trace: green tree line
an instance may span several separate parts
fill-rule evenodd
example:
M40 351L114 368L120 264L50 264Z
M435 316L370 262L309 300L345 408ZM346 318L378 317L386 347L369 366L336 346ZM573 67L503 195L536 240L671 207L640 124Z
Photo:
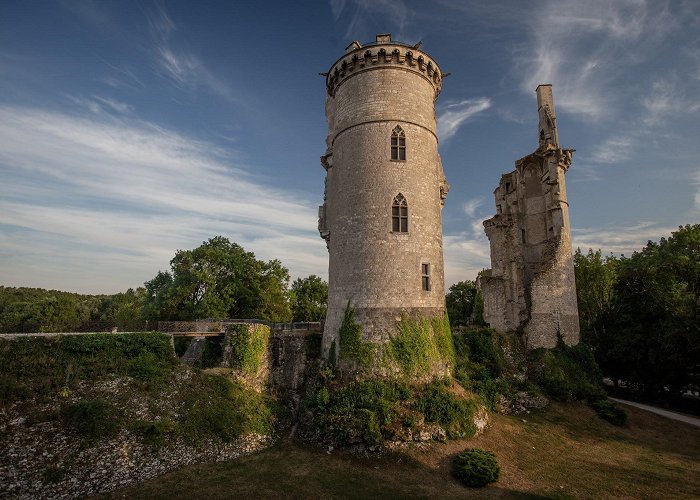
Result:
M697 391L700 383L700 224L682 226L669 237L656 242L649 241L645 248L629 257L603 256L600 250L576 251L574 258L582 341L590 345L603 372L615 383L654 396L674 396L690 388Z
M295 279L291 284L289 273L279 260L264 261L256 259L255 254L219 235L192 250L178 250L171 261L169 270L159 272L142 287L113 295L89 295L34 288L17 288L0 286L0 332L46 332L106 330L116 326L121 330L155 329L158 320L188 320L206 318L252 318L275 322L302 321L317 321L325 317L327 297L327 283L316 275Z

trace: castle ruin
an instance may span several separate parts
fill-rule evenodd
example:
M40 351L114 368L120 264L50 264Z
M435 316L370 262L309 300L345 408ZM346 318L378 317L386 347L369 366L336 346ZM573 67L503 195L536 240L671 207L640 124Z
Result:
M354 308L356 321L362 326L362 341L376 344L385 342L392 336L398 320L405 316L427 318L444 315L444 279L441 211L448 189L437 147L435 101L441 90L443 73L433 58L415 46L392 41L390 34L377 35L375 42L364 45L356 41L347 47L344 55L325 73L327 90L326 115L328 122L327 150L320 160L327 173L324 203L319 209L319 232L326 241L329 253L329 285L328 310L323 339L323 351L327 357L332 345L338 346L339 331L347 306Z
M565 174L569 168L574 150L560 148L551 85L541 85L536 88L539 118L539 145L536 151L515 162L515 170L503 175L495 191L496 215L483 222L490 244L492 269L482 272L478 280L484 299L484 320L498 331L523 334L525 345L530 349L555 347L559 335L568 346L579 342L579 323L567 199L565 185Z

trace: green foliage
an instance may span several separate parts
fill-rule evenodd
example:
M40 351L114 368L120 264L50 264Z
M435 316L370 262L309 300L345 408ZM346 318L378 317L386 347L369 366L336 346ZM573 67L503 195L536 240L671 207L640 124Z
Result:
M495 455L491 452L475 448L466 451L455 457L453 464L453 474L464 484L471 487L482 487L497 481L500 473L500 469Z
M340 359L354 360L361 367L369 367L374 357L375 352L374 348L371 344L363 342L362 337L362 326L354 322L354 309L348 304L344 312L343 322L340 327L339 334Z
M173 369L175 363L169 337L158 333L135 333L131 334L109 334L71 335L51 337L26 337L13 340L0 340L0 357L4 360L0 365L0 401L5 402L26 397L31 394L40 396L55 393L65 387L75 387L79 381L99 378L109 374L133 376L142 380L162 379Z
M145 351L129 361L127 368L127 373L132 377L140 380L157 384L165 379L172 371L172 361L168 358L164 359L157 356L154 352Z
M456 361L455 378L464 388L469 389L481 396L488 407L494 410L500 394L509 397L514 391L513 380L508 377L508 368L513 371L514 367L508 367L501 343L505 341L493 330L489 328L471 328L453 338L456 354Z
M247 374L256 375L261 366L269 344L270 330L269 326L260 324L250 325L246 324L231 325L227 334L227 340L231 347L231 355L232 365Z
M130 425L130 429L141 436L145 444L152 448L156 449L165 445L178 435L180 431L179 423L167 417L160 420L154 421L137 421Z
M474 303L477 292L476 283L470 280L466 280L454 284L450 287L448 292L445 297L447 313L452 327L461 326L468 326L471 322L475 303Z
M589 347L584 344L580 344L570 347L560 342L556 348L547 350L542 348L532 352L530 361L531 377L548 396L555 400L565 402L575 400L595 401L607 397L602 387L602 374Z
M146 308L150 318L164 320L190 320L200 318L257 318L275 322L289 321L292 317L290 305L289 274L277 259L266 262L257 260L252 252L247 252L240 246L220 236L210 239L194 250L179 250L170 262L171 272L160 272L146 284Z
M591 406L600 417L616 426L620 426L624 425L627 419L627 413L621 408L620 408L607 398L602 398L592 402Z
M229 380L225 377L201 375L201 383L198 389L190 394L184 404L180 426L181 434L188 442L197 444L208 438L213 438L228 442L248 433L254 432L266 435L273 430L273 415L263 396Z
M390 359L396 362L404 375L409 376L428 374L433 370L436 365L444 365L453 366L455 358L454 349L448 320L446 316L442 318L434 318L431 322L424 318L415 320L403 317L397 326L397 332L390 340L387 346L387 353Z
M445 429L449 438L462 438L474 436L476 430L473 420L476 410L475 403L456 396L444 382L436 381L427 386L417 399L414 405L415 409L423 413L427 422L437 423Z
M623 379L627 387L638 387L650 395L671 397L682 393L684 388L697 383L700 370L700 224L682 226L668 238L663 238L657 243L650 241L641 252L636 252L629 258L600 260L600 252L589 251L585 258L578 251L575 260L583 336L591 345L603 372L615 382Z
M143 309L146 291L142 288L112 295L87 295L35 288L17 288L0 286L0 333L31 332L70 332L111 330L113 326L128 331L145 330L146 324Z
M297 278L293 283L291 288L293 297L292 306L293 321L318 321L326 317L328 290L328 284L322 279L314 274L305 278Z
M102 399L88 399L64 405L61 411L61 416L65 425L84 437L91 440L107 437L112 437L117 434L121 426L120 420L111 404Z
M321 424L325 431L341 444L349 443L350 439L356 436L369 444L380 444L382 440L381 428L390 424L397 414L399 402L408 399L411 395L410 389L406 386L398 383L373 379L350 383L333 391L329 391L324 387L318 391L315 398L318 407L323 410L321 414Z

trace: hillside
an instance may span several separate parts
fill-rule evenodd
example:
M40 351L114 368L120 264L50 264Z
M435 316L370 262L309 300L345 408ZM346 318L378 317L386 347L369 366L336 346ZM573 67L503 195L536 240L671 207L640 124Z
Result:
M360 456L338 451L330 452L292 442L285 442L257 454L234 461L189 467L99 498L361 498L374 497L453 498L460 497L543 498L697 498L700 485L700 429L631 408L625 427L616 427L596 417L591 409L581 404L553 404L547 410L524 416L493 415L491 424L484 434L474 439L414 446L399 453ZM478 447L495 451L501 466L501 477L497 483L483 489L473 490L460 485L450 474L450 459L466 447Z

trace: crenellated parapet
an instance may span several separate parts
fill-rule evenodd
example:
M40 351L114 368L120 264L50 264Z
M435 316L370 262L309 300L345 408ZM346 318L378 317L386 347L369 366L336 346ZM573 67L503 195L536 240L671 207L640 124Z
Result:
M358 42L354 42L349 46L345 55L333 64L329 72L323 74L326 78L327 93L333 97L337 88L346 80L355 74L376 69L391 67L398 68L416 73L432 84L435 93L434 99L440 94L444 75L436 62L426 53L418 49L419 44L412 46L397 42L392 42L389 35L377 36L377 42L364 47Z

